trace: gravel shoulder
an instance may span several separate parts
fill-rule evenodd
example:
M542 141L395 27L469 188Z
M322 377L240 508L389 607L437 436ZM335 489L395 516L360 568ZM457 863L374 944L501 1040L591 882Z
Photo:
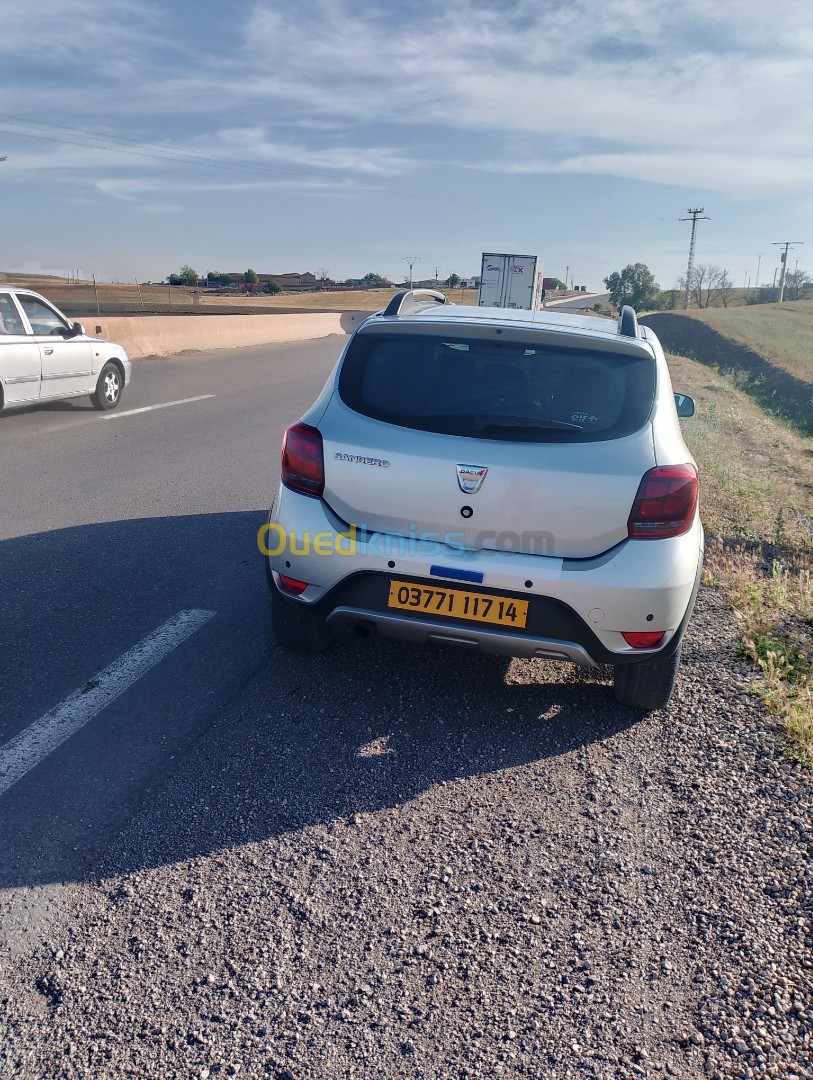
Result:
M687 640L682 680L669 709L644 718L613 704L608 683L568 666L350 641L323 658L296 658L276 650L248 690L154 789L88 881L75 885L71 918L0 974L0 1077L335 1077L805 1077L813 1075L813 873L811 866L813 790L808 772L787 758L748 687L749 671L733 659L735 630L720 594L704 588Z

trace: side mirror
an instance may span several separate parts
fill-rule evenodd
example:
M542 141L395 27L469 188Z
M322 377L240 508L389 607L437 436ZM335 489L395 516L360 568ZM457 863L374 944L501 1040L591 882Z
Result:
M687 395L675 393L674 396L678 417L683 418L692 417L695 413L695 403L693 398Z
M84 335L85 331L84 326L78 322L74 322L71 327L71 336L77 336Z

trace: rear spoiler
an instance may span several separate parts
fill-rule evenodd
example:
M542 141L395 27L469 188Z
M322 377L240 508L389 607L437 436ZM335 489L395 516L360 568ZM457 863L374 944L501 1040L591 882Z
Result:
M624 305L621 309L620 315L618 321L618 335L636 338L641 337L635 309L628 305Z
M401 315L422 310L433 303L444 305L448 303L447 298L444 294L434 290L426 289L409 289L397 292L392 298L383 313L384 317Z

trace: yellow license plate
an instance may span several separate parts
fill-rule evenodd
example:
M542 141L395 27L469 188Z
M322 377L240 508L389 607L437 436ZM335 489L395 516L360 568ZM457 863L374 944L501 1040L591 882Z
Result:
M526 627L529 602L510 598L435 586L418 585L393 579L390 583L388 607L421 612L435 616L464 619L519 628Z

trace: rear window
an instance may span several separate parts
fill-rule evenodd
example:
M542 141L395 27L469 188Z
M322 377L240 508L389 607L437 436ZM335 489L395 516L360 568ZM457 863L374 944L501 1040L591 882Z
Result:
M339 376L339 395L349 407L366 416L405 427L451 435L528 442L584 442L618 438L638 430L647 421L654 399L655 367L652 359L618 353L565 348L543 344L419 335L362 333L353 338Z

